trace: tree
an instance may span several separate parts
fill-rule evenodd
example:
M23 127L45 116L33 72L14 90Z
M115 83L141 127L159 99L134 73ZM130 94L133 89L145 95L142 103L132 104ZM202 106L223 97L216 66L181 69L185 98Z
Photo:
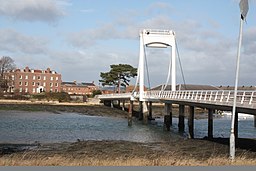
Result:
M132 67L131 65L127 64L119 64L117 65L110 65L111 70L108 72L103 73L102 71L100 74L100 76L102 79L98 81L101 82L103 86L108 85L112 85L117 86L118 90L118 93L120 93L120 90L121 86L125 87L129 85L130 79L136 76L137 76L137 69Z
M14 61L11 57L7 56L3 56L0 60L0 85L1 91L6 91L8 88L8 84L11 80L8 76L7 74L5 77L5 73L7 73L7 72L12 70L16 68L15 67Z

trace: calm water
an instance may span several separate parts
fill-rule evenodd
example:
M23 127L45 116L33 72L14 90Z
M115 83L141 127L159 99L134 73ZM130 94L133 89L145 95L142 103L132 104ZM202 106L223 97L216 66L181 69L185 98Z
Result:
M147 126L134 123L132 127L127 127L127 119L117 118L103 117L80 115L76 113L67 113L55 114L47 112L31 112L27 113L14 111L8 111L6 112L0 111L0 143L8 142L23 143L32 143L36 141L47 143L48 142L73 142L78 139L83 140L125 140L139 142L145 142L164 141L178 135L172 135L164 133L160 127L154 126Z
M76 113L67 113L55 114L47 112L32 112L10 111L0 111L0 143L31 143L38 141L42 143L55 142L73 142L78 140L76 139L85 140L125 140L139 142L144 142L167 141L171 138L176 138L180 135L177 134L177 119L173 117L173 125L171 133L163 131L163 119L158 119L151 124L153 125L147 126L137 122L133 122L133 127L127 127L127 119L117 118L103 117L80 115ZM214 119L214 137L228 137L230 128L230 118L226 118L222 119ZM253 125L253 120L239 120L239 136L247 138L256 138L256 129ZM207 120L203 119L204 120L195 120L195 137L203 137L207 135Z
M214 137L229 138L230 134L231 124L231 118L229 117L224 117L220 118L214 118L213 123L213 133ZM238 127L239 131L238 136L241 138L251 138L255 139L256 137L256 129L254 126L254 121L251 117L250 119L246 118L248 119L240 119L238 123ZM199 120L194 120L194 137L197 138L202 138L208 135L208 119L197 119ZM172 130L175 132L179 131L178 130L178 118L173 118L173 123ZM185 131L188 132L187 120L185 118ZM163 123L163 119L159 119L158 124ZM185 135L187 134L186 132Z

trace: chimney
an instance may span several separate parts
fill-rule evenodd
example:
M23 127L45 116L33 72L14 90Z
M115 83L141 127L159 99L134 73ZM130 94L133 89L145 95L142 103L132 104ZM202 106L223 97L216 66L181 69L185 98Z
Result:
M51 71L49 67L47 69L47 73L51 73L49 72Z
M25 68L25 72L29 72L29 67L27 65Z

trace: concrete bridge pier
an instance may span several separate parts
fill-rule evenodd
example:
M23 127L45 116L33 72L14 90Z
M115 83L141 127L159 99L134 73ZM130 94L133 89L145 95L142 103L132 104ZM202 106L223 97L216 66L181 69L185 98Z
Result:
M189 138L193 139L194 137L194 106L189 106L189 115L188 120L189 134Z
M164 124L164 129L168 131L170 131L170 127L172 124L172 104L168 103L165 103L165 109Z
M125 100L123 100L122 103L122 110L125 111Z
M152 120L153 119L152 114L152 102L150 102L152 101L148 102L148 120Z
M111 101L109 100L104 100L103 102L104 106L109 106L110 108L111 104Z
M213 138L213 111L215 110L211 109L208 109L208 138L211 139Z
M133 101L130 101L129 107L128 110L128 126L132 126L132 120L133 106Z
M238 112L235 112L235 118L234 129L234 133L236 140L238 137Z
M117 100L117 104L116 108L120 109L121 107L121 100Z
M143 102L141 101L139 101L139 113L138 118L139 120L143 120Z
M148 110L148 106L147 102L143 102L142 104L142 108L143 122L144 124L148 124L148 116L149 118Z
M111 100L110 103L110 107L113 108L114 108L114 101Z
M184 132L185 124L184 125L185 113L185 106L183 105L179 105L179 115L178 128L179 132Z

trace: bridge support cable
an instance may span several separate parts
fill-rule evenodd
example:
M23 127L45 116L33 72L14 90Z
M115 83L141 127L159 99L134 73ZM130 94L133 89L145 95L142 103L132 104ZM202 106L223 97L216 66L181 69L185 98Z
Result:
M144 52L145 64L147 75L148 84L149 88L149 94L151 91L150 77L149 73L148 60L147 61L146 48L144 44ZM144 37L143 39L143 45L144 43Z
M136 83L135 81L134 89L132 91L131 95L134 96L135 96L136 89L139 84L140 70L139 71L140 66L139 68L140 64L138 62L137 74Z
M166 87L167 87L170 80L170 76L172 67L172 58L170 58L169 67L168 68L168 72L167 79L165 85L162 85L161 90L162 93L165 89L166 91ZM173 48L172 49L173 51Z
M183 69L180 57L179 48L178 50L177 40L175 39L176 50L179 63L181 71L182 78L184 86L185 91L187 89L186 87L186 83ZM162 93L165 89L166 90L167 87L170 80L170 76L172 65L171 58L170 61L169 66L167 79L165 85L162 85L161 90ZM174 50L174 48L171 49Z
M187 89L186 86L185 78L183 69L180 57L179 49L178 48L177 41L175 38L176 49L179 63L181 71L183 81L184 85L184 89L186 90Z

